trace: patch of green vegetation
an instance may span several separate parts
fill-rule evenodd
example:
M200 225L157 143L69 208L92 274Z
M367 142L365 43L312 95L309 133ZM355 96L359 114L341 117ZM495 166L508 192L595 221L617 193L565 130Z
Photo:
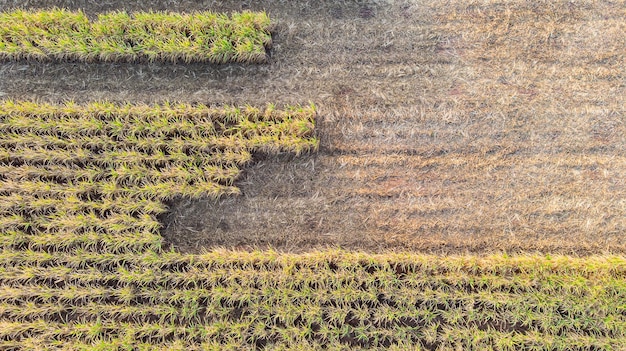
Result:
M225 63L230 62L260 63L266 61L265 49L271 45L270 20L266 13L246 11L229 15L207 12L199 12L188 14L165 12L141 12L130 14L123 11L101 14L92 23L83 12L54 9L46 11L32 11L18 10L0 13L0 59L44 59L94 61L135 61L143 59L151 61L171 61Z
M387 254L373 255L332 251L296 255L265 252L216 251L202 255L156 252L104 254L84 251L54 252L6 249L0 255L0 307L3 313L0 322L0 345L4 348L18 347L115 350L120 349L287 350L345 350L383 348L399 350L616 350L626 348L626 280L626 261L621 257L572 258L559 256L548 260L541 256L488 257L462 256L450 257L410 254Z
M110 103L93 103L83 106L74 104L56 105L6 101L0 104L0 212L0 241L4 246L54 250L74 248L97 249L112 252L128 249L158 248L161 241L157 216L168 210L164 202L177 198L215 198L240 191L232 184L240 173L240 167L250 161L252 152L300 152L316 149L319 142L312 135L315 113L315 107L290 107L280 110L271 105L261 109L249 106L241 108L178 104L148 105L118 105Z

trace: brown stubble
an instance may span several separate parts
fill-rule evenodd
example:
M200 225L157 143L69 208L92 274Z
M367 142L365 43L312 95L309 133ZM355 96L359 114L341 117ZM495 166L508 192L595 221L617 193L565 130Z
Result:
M255 1L251 10L266 10L277 23L270 66L147 65L4 64L2 91L9 96L58 100L67 98L153 101L172 100L243 104L315 102L319 109L318 132L321 139L320 153L301 157L256 158L238 181L243 195L217 201L173 203L162 234L178 249L196 252L211 246L247 248L271 246L281 250L305 251L315 247L336 246L373 251L410 249L437 252L476 252L532 250L577 253L626 251L626 159L625 25L626 2L511 1L398 1L366 5L355 2ZM221 2L223 9L239 9L241 2Z

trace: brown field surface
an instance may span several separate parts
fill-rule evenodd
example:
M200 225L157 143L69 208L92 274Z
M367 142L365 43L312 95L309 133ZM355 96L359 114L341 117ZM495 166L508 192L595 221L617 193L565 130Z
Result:
M144 1L138 5L116 0L94 1L0 1L0 9L45 7L82 8L88 15L116 9L190 11L266 10L276 26L268 65L142 64L7 61L0 64L0 98L88 102L98 100L145 102L177 101L216 104L317 104L320 152L297 157L257 155L237 183L243 195L215 200L175 200L163 219L163 235L174 248L189 253L216 246L232 248L273 247L279 250L300 251L328 246L364 250L419 250L431 252L546 251L579 254L626 251L626 1L442 1L281 1Z

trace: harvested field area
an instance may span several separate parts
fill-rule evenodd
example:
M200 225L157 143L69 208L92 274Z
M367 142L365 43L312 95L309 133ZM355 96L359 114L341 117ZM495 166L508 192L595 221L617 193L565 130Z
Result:
M145 2L140 6L111 2L55 1L49 5L83 9L88 15L113 9L142 10L265 10L276 24L269 64L257 66L231 65L111 64L6 62L0 66L0 91L3 97L53 100L171 101L243 104L315 102L318 108L319 153L301 158L257 158L238 181L242 196L210 200L172 202L162 235L178 250L194 252L215 246L237 247L264 247L300 251L329 246L369 250L412 249L439 252L510 250L537 250L579 254L626 251L626 141L625 2L509 1L502 2L348 1L275 1L243 2ZM25 2L23 6L46 6L47 2ZM11 1L2 1L3 7L15 6Z

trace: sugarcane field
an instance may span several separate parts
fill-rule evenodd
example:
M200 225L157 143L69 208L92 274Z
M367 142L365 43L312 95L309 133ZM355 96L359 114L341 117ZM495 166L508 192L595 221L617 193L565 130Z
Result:
M0 0L0 350L570 350L626 350L626 0L607 1L453 0L148 0L140 2L109 0Z

